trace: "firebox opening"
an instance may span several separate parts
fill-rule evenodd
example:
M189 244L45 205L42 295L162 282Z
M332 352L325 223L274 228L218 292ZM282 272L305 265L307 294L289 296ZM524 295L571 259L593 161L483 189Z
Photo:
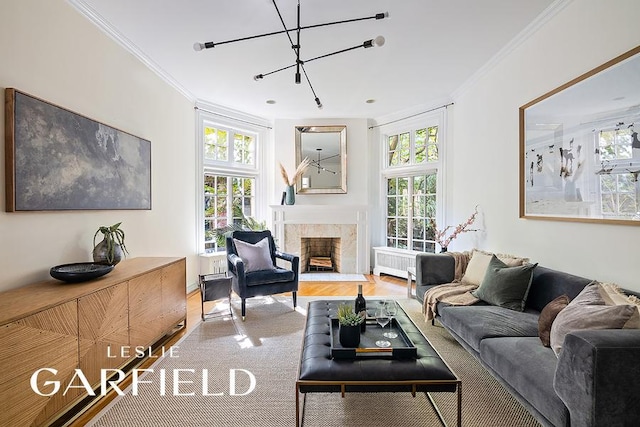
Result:
M340 238L325 238L314 237L310 238L301 238L301 272L324 271L329 271L340 272Z

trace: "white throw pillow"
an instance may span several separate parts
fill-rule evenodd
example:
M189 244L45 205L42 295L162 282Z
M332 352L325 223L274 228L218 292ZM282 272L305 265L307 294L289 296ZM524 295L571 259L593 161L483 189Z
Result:
M239 240L233 239L238 256L243 260L245 273L254 271L267 270L272 270L274 267L271 257L269 246L269 239L266 237L255 244L253 244Z

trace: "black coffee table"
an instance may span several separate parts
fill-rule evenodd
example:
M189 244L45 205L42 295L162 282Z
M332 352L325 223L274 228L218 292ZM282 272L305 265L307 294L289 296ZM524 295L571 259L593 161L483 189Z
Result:
M331 358L331 318L336 316L337 306L341 303L353 304L353 301L325 300L317 300L309 303L301 353L298 376L296 383L296 426L300 425L301 419L304 415L304 401L301 409L299 398L300 394L319 392L340 392L344 398L346 392L409 392L415 397L416 392L424 392L443 425L447 425L429 392L448 392L457 393L457 426L461 427L461 381L440 356L401 307L394 318L417 349L417 357L409 359L393 359L391 353L382 354L378 356L356 357L352 359L343 359ZM380 334L380 327L368 326L367 332ZM367 300L370 308L376 304L376 300Z

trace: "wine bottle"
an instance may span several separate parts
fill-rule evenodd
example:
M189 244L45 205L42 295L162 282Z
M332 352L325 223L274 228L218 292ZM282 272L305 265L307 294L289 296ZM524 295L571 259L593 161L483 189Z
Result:
M362 293L362 286L360 283L358 286L358 294L355 300L355 313L362 314L365 319L361 324L361 332L364 332L366 328L366 301Z

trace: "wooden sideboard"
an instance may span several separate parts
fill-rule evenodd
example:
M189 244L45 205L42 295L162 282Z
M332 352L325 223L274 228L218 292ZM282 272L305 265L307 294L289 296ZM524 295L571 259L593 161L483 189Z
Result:
M133 258L122 261L110 274L85 283L68 284L52 279L0 293L0 400L4 409L0 412L0 426L32 426L49 425L88 395L82 388L70 388L64 396L64 390L80 368L93 388L100 386L100 369L120 369L135 362L135 346L147 348L186 325L186 258ZM32 389L30 381L33 373L42 368L57 369L57 376L48 371L39 376L38 387L44 395L52 393L53 385L46 386L44 381L60 381L60 390L50 396L41 396ZM131 349L122 353L121 348ZM73 384L80 384L77 377Z

